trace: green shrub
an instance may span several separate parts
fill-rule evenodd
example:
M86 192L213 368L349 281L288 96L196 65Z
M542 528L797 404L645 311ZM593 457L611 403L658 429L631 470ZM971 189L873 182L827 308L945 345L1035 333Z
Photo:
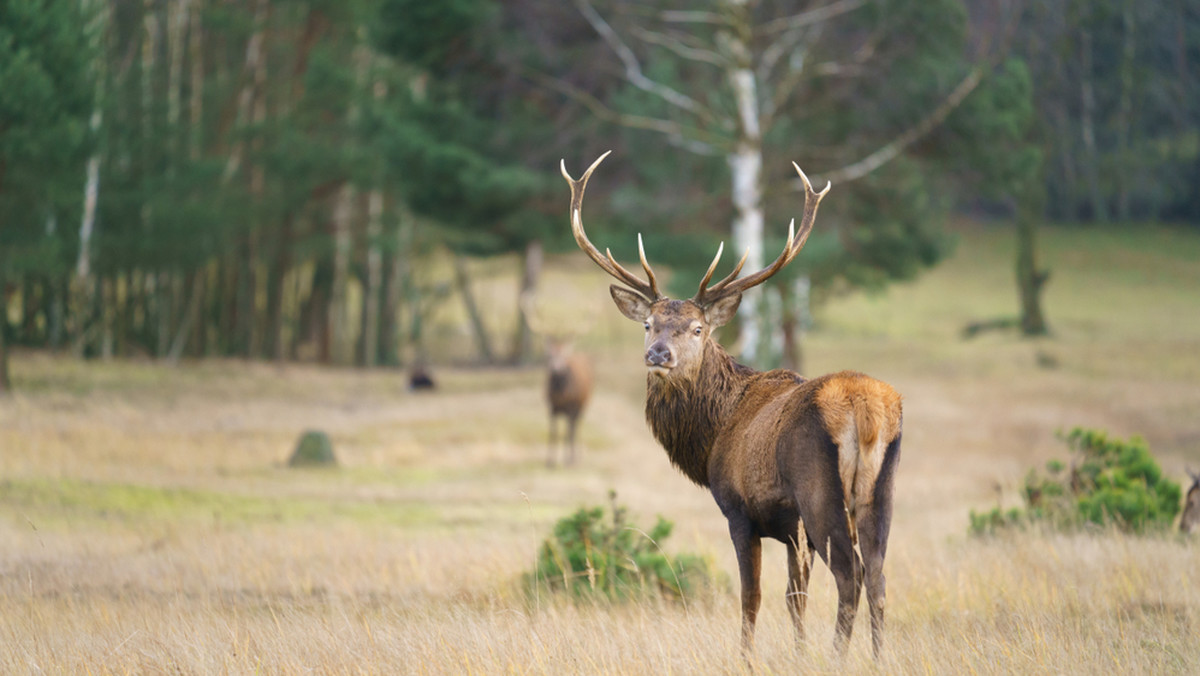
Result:
M625 523L626 509L616 504L615 493L609 493L612 501L611 519L606 519L603 507L584 507L555 524L552 536L544 541L539 551L536 570L523 576L526 588L565 593L574 598L620 601L638 598L655 597L671 599L689 599L723 585L714 573L714 568L707 558L693 554L680 554L669 558L661 547L671 533L674 524L659 516L654 527L647 532Z
M309 430L304 433L288 461L288 467L302 467L335 466L337 462L333 449L331 440L325 432L318 430Z
M1061 530L1071 530L1092 525L1112 525L1124 531L1138 533L1169 528L1178 512L1181 494L1181 485L1166 479L1144 440L1135 437L1127 441L1111 439L1102 431L1076 428L1063 437L1074 453L1069 467L1056 459L1047 463L1045 475L1031 469L1021 492L1026 507L970 514L970 531L974 534L986 534L1010 527L1019 527L1036 522Z

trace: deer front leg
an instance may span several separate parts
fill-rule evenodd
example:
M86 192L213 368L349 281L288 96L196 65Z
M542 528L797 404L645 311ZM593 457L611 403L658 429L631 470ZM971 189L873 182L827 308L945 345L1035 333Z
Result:
M556 415L552 412L549 419L549 429L547 449L546 466L549 468L554 468L556 464L556 456L557 434Z
M568 454L566 464L573 467L576 463L576 440L578 415L567 415L567 436Z
M734 545L739 566L742 606L742 647L744 654L748 655L753 650L754 628L761 600L760 578L761 564L761 539L750 523L745 517L739 515L729 518L730 535Z

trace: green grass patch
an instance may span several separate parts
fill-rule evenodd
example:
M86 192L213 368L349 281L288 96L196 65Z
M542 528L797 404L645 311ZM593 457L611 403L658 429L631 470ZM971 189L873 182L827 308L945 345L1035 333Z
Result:
M267 497L185 488L170 488L64 479L26 479L0 481L0 503L10 515L18 515L39 528L68 528L89 522L131 525L166 522L219 523L226 525L266 523L289 524L341 521L383 525L414 526L437 523L441 517L433 507L413 502L285 497Z

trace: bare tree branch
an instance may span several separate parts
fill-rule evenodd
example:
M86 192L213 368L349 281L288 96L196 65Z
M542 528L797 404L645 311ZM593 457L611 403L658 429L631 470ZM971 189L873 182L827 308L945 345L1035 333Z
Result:
M715 51L689 45L683 41L671 36L642 29L634 29L632 33L645 42L666 48L679 57L687 60L706 63L722 68L726 68L731 64L727 58Z
M836 182L840 184L863 178L898 156L906 148L927 134L944 120L980 83L984 70L984 66L976 66L955 88L942 103L914 126L906 130L890 142L864 158L850 165L820 175L818 180ZM798 180L793 182L793 188L803 191L804 185Z
M789 32L782 38L768 47L759 62L758 79L761 83L778 82L763 105L761 115L764 127L770 127L773 123L776 113L793 94L805 75L805 62L808 52L807 47L795 47L809 31L797 29ZM785 54L788 55L787 70L777 78L770 76L776 64Z
M655 81L645 76L635 53L623 41L613 28L601 17L588 0L573 0L576 6L587 21L613 50L624 65L626 79L637 88L657 96L669 104L696 115L707 121L711 121L715 118L709 109L694 99L670 87Z
M777 64L783 57L787 56L790 63L795 60L795 47L807 35L807 31L797 29L786 33L766 47L761 54L757 70L759 79L764 80L770 77L770 73L774 70Z
M561 80L536 72L529 72L529 77L544 86L567 96L581 103L600 119L626 127L656 132L665 135L671 144L698 155L720 155L727 153L728 139L700 129L669 120L622 113L609 107L588 92Z
M865 4L867 0L837 0L836 2L794 15L767 22L760 26L758 32L765 35L788 31L822 22L857 9Z
M719 25L729 25L729 17L715 12L677 10L673 11L669 10L662 12L661 17L663 21L674 23L705 23Z

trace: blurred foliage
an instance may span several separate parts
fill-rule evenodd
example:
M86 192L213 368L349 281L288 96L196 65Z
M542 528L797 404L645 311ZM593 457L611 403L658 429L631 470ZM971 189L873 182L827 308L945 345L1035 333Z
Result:
M604 507L582 507L572 515L557 521L551 537L545 540L539 551L536 570L523 576L523 582L532 595L542 590L566 594L574 599L621 601L651 597L669 599L690 600L727 585L713 568L711 561L698 555L685 553L668 558L662 548L673 529L673 524L660 516L649 533L626 523L626 508L617 504L615 493L611 493L611 520L606 519Z
M834 5L845 12L810 25L805 3L763 0L735 6L726 0L589 0L634 55L643 75L696 101L705 113L686 112L631 84L626 64L574 3L515 0L382 1L280 0L175 2L29 0L0 3L0 274L18 287L8 334L22 345L54 348L87 341L95 354L106 331L115 354L163 354L175 342L188 354L340 360L368 346L329 348L332 316L372 289L357 313L389 308L375 323L388 355L362 355L363 363L399 363L396 341L417 318L439 251L482 256L519 253L537 239L550 251L573 250L558 160L577 174L605 149L615 151L589 189L587 222L594 241L624 261L636 261L636 233L642 232L653 262L693 273L671 276L671 294L688 296L734 218L728 159L740 127L728 67L732 33L746 40L762 113L764 253L776 251L803 201L789 162L796 159L815 180L861 161L914 127L977 67L982 82L939 127L864 178L836 183L806 251L774 283L807 275L818 301L848 287L879 289L938 263L953 246L941 225L952 209L972 209L1009 218L1023 205L1029 217L1199 220L1200 127L1199 64L1200 10L1194 3L1028 2L1015 22L1000 5L979 0L886 0ZM72 298L87 164L99 165L97 217L90 255L93 290ZM339 317L351 341L369 325ZM678 21L679 11L694 12L717 20ZM723 271L743 252L730 250Z
M66 269L68 252L57 223L75 221L81 201L85 159L89 144L87 119L92 110L95 45L94 31L88 29L89 17L78 2L67 0L34 0L19 2L0 2L0 285L7 276L28 272L51 273Z
M1074 453L1070 467L1055 459L1047 463L1044 474L1031 469L1025 480L1022 492L1025 507L1006 510L996 508L988 512L970 512L970 533L978 535L991 534L1004 529L1024 527L1033 524L1043 524L1057 530L1075 530L1091 526L1112 526L1127 532L1140 533L1165 530L1171 526L1180 508L1181 486L1165 477L1144 440L1135 437L1127 441L1111 439L1102 431L1076 428L1063 437Z

